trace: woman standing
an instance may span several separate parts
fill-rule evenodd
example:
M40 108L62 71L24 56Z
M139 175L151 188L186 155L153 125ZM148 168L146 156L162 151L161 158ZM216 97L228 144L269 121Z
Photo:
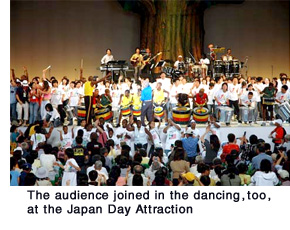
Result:
M41 119L44 120L46 116L46 112L45 107L50 101L51 97L51 89L47 81L44 81L43 84L43 86L41 90L39 90L39 91L41 95L42 100L41 101L40 111L41 115Z

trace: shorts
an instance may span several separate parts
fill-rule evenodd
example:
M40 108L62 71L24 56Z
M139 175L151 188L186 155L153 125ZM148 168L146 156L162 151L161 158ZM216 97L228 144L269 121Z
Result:
M268 105L264 104L262 105L264 110L268 110L269 112L273 112L273 105Z

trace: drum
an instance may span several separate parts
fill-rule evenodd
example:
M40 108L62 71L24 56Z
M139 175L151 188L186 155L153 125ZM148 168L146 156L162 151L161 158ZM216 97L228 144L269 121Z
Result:
M221 122L230 123L232 117L234 112L234 109L226 106L218 106L216 109L216 115L217 119Z
M229 73L227 74L232 73L233 62L231 61L225 61L224 64L225 74L227 73Z
M239 60L237 59L235 59L233 60L232 73L237 74L239 74L240 64Z
M86 117L86 113L85 106L78 106L77 109L77 118L80 120L84 120Z
M220 74L224 73L224 68L223 61L219 60L215 60L214 63L214 72L218 74Z
M127 117L125 116L130 116L131 114L130 106L123 106L125 107L121 107L121 110L122 116Z
M191 109L187 107L175 107L174 109L173 107L172 113L173 121L178 124L185 125L187 125L189 123L191 115Z
M262 104L267 105L274 105L275 103L275 99L273 98L264 98L263 96L262 100Z
M136 105L134 106L133 107L133 116L136 117L140 117L141 115L141 106Z
M105 121L112 121L113 117L113 113L112 110L111 112L109 108L105 108L103 109L96 109L95 111L95 115L96 119L104 118Z
M239 107L239 120L240 120L244 122L250 122L255 121L255 116L254 118L255 113L255 109L252 107Z
M163 119L164 117L164 111L163 107L159 106L158 106L154 108L154 117L158 119Z
M194 65L192 68L192 72L195 74L200 74L201 73L201 69L200 65Z
M204 123L208 122L209 112L207 108L203 107L197 107L193 109L193 118L196 122L197 123Z
M288 102L285 102L279 105L278 106L277 114L280 116L283 121L286 121L290 119L290 106Z

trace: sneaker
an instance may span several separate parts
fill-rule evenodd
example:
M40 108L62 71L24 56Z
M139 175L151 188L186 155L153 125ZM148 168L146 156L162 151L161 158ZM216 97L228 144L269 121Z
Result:
M270 123L271 126L274 126L274 122L272 120Z
M261 126L266 126L266 122L262 122Z

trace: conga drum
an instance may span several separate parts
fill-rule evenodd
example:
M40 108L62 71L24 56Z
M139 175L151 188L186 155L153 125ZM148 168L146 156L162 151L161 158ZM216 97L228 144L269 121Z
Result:
M127 117L125 116L130 116L131 114L130 106L124 106L120 108L122 109L121 110L122 116Z
M137 105L135 105L134 107L133 105L133 109L132 113L133 111L133 116L136 117L140 117L141 115L141 106Z
M104 118L104 120L108 122L108 121L112 121L113 117L113 113L112 110L111 112L109 108L105 108L103 109L96 109L95 111L95 115L96 119Z
M189 123L191 115L191 109L187 107L174 107L172 113L173 121L178 124L183 125L187 125Z
M158 119L163 119L164 117L164 111L163 107L159 106L158 106L154 108L154 117Z
M78 106L77 109L77 117L78 123L79 125L81 121L86 119L86 111L85 106Z
M209 112L207 108L203 107L197 107L193 109L193 118L196 122L197 123L204 123L208 122L209 114Z
M225 73L224 72L224 68L223 61L221 60L215 60L214 63L214 73L219 74Z

